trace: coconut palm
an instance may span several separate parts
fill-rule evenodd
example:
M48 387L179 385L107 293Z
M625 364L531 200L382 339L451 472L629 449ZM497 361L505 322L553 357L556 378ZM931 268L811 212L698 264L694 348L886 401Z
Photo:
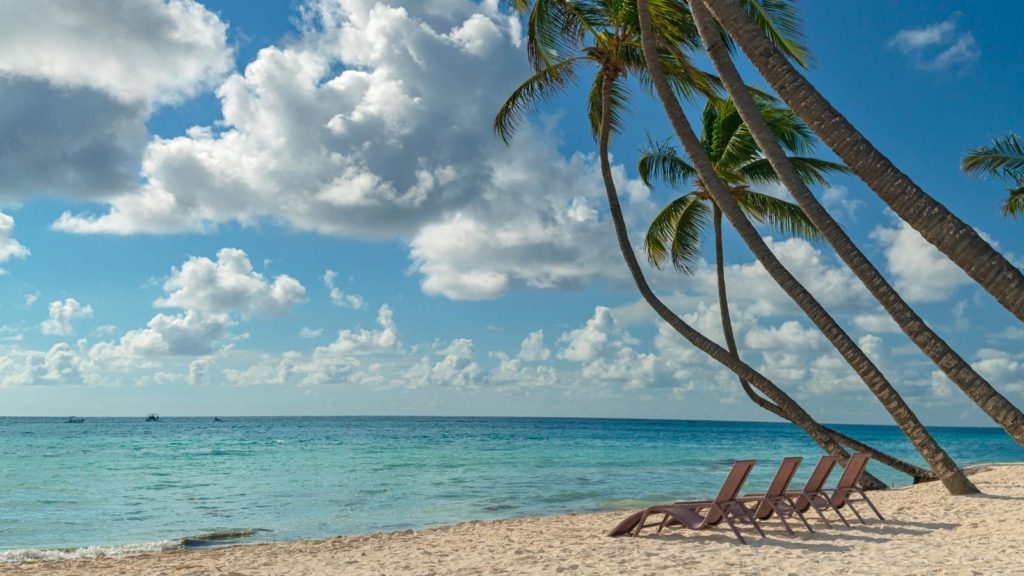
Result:
M727 186L715 172L710 160L688 122L661 63L657 58L660 45L673 41L662 34L658 21L652 20L648 0L636 0L642 47L651 80L681 144L713 199L767 272L815 324L876 397L950 492L956 494L976 493L977 489L949 456L937 443L896 390L873 362L821 305L778 260L743 213ZM768 0L746 0L752 4L768 4ZM772 6L786 8L786 4L772 0ZM761 37L769 37L760 30Z
M565 0L539 0L533 7L528 26L528 40L531 54L544 54L543 58L530 58L537 72L513 92L496 116L494 130L507 144L523 117L538 104L572 83L579 68L589 65L595 72L588 101L588 112L598 139L601 169L618 242L625 261L642 296L660 317L695 346L754 386L804 430L827 452L845 461L849 454L791 398L769 380L738 358L691 327L669 309L650 289L631 246L611 172L608 150L611 135L621 124L626 102L622 81L631 76L646 84L646 68L640 55L636 10L632 0L608 0L576 3ZM654 55L671 74L665 81L683 96L706 90L715 83L693 67L679 48L693 31L686 12L679 12L680 5L672 0L654 0L651 13L661 26L666 26L675 43Z
M744 121L757 145L762 149L769 163L800 206L836 252L912 341L973 401L1020 444L1024 447L1024 413L997 390L925 323L860 250L818 201L805 184L804 167L787 157L785 141L779 141L772 119L763 113L762 107L746 90L715 20L699 1L690 8L707 51L727 90L734 95L737 112Z
M798 206L772 196L751 191L747 183L779 184L778 175L766 169L765 160L751 139L750 132L737 119L735 107L728 101L709 99L703 117L702 141L720 176L729 181L737 201L749 216L772 227L780 233L818 239L817 231ZM697 189L676 200L661 212L649 229L645 244L648 259L659 268L667 259L682 272L691 272L699 257L701 240L705 234L709 205L712 215L720 315L727 348L739 358L732 326L726 287L720 210L712 202L697 178ZM661 179L678 188L684 182L694 178L695 170L666 142L652 143L643 150L639 165L640 175L649 187L654 179ZM795 115L765 99L760 99L762 113L771 123L773 132L795 153L808 153L817 139ZM822 427L838 442L855 450L872 454L873 458L911 476L915 482L935 479L934 474L889 455L827 427ZM826 185L825 172L846 172L844 166L810 157L794 155L791 159L808 183ZM758 395L746 381L739 379L742 389L755 404L779 417L795 423L794 418L776 405ZM744 153L725 153L739 150Z
M1024 214L1024 140L1012 133L1005 136L994 138L992 145L972 148L964 158L961 167L965 173L991 175L1013 182L1012 187L1008 189L1009 196L1001 206L1001 213L1005 216L1015 218Z
M901 171L864 136L809 83L761 30L746 8L755 3L777 10L786 9L785 0L697 0L707 7L720 24L789 107L801 117L862 181L898 215L993 296L998 302L1019 319L1024 321L1024 274L970 226L929 195Z

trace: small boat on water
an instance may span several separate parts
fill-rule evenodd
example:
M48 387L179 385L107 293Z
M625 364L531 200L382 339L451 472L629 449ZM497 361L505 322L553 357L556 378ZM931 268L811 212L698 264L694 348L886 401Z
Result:
M216 422L223 422L223 420L218 417L215 417L213 421Z
M147 422L156 422L160 420L160 418L158 414L152 413L147 416L145 420Z
M64 422L67 423L82 423L86 420L83 418L71 416Z

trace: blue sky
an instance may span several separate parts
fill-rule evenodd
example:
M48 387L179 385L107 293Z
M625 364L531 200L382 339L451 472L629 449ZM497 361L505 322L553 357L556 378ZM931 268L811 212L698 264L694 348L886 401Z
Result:
M657 323L632 291L614 243L579 88L543 106L506 149L490 133L490 120L505 96L529 73L517 23L490 3L461 0L356 0L262 3L256 11L239 2L135 1L86 7L66 1L2 5L0 44L0 287L0 415L271 414L443 414L768 419L741 396L733 378ZM815 63L808 76L844 114L923 187L1021 262L1020 223L998 217L1001 183L961 175L957 164L966 149L1020 128L1024 49L1016 39L1024 6L960 2L849 3L817 2L800 4ZM855 239L929 322L1011 399L1024 403L1024 328L895 218L854 178L838 177L819 194ZM725 236L734 314L743 357L797 397L822 421L886 423L886 415L810 324L773 285L730 230ZM986 420L892 325L826 247L774 237L771 247L856 337L929 424L987 425ZM647 191L636 178L637 149L647 135L670 135L658 105L638 91L628 128L613 145L617 176L635 237L673 191ZM711 269L692 277L649 271L659 293L697 327L720 339ZM766 86L743 62L749 83Z

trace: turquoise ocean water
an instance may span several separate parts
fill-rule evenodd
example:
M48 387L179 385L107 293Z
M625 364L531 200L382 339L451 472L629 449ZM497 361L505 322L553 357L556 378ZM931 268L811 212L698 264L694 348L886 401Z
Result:
M747 487L765 486L782 456L801 455L807 459L795 480L802 483L820 452L795 425L762 423L580 419L359 417L231 418L166 418L151 424L140 418L89 418L77 425L55 418L0 418L0 560L77 557L233 542L299 539L423 527L466 520L632 508L644 503L712 495L735 458L759 459ZM960 464L1024 460L1024 451L997 428L932 428L934 435ZM843 431L898 456L919 461L896 428L877 426L836 426ZM875 474L896 486L909 480L884 466L872 464Z

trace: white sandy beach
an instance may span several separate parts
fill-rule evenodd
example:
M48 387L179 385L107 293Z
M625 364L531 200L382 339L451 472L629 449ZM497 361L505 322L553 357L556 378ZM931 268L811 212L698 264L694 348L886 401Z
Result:
M971 477L984 494L971 497L949 497L938 482L871 494L888 521L871 520L865 525L825 529L817 519L811 521L815 534L799 531L796 537L786 535L776 519L763 524L769 538L761 540L746 527L752 545L739 545L726 527L700 532L677 530L663 535L612 539L603 534L627 513L613 512L464 523L430 529L307 541L237 546L199 551L172 551L122 558L0 565L0 574L95 575L246 575L411 574L610 574L701 573L744 574L1024 574L1024 463L980 466Z

